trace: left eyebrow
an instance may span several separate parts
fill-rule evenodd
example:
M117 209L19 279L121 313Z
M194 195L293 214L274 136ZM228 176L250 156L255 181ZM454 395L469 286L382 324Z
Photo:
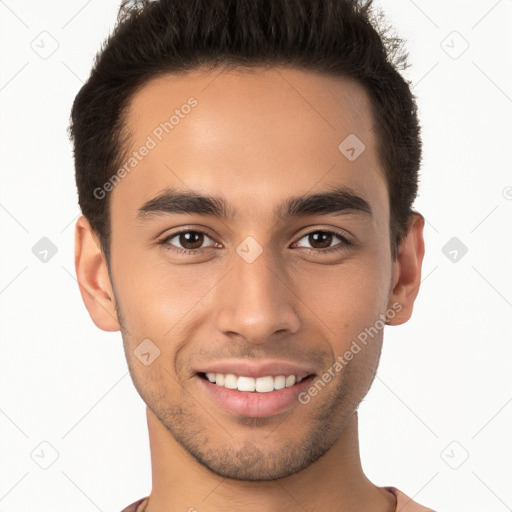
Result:
M357 195L347 187L338 186L319 193L292 197L280 204L274 211L274 217L276 221L292 217L302 217L316 215L337 215L351 213L363 214L364 216L373 217L373 211L368 201ZM230 206L223 197L206 196L194 191L181 191L171 188L165 188L155 197L145 203L138 209L137 218L144 219L157 215L168 214L192 214L217 217L228 220L236 218L237 209Z

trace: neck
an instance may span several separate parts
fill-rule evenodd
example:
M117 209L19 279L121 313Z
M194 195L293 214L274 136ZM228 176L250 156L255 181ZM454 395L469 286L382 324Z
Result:
M152 470L152 489L145 512L180 510L193 512L210 511L243 510L247 512L295 512L299 509L340 511L359 510L370 510L381 512L394 512L396 499L388 492L374 485L367 479L362 470L359 451L357 411L351 418L338 439L328 452L304 470L279 480L254 482L228 479L215 474L202 465L179 445L171 434L148 407L147 415L150 443Z

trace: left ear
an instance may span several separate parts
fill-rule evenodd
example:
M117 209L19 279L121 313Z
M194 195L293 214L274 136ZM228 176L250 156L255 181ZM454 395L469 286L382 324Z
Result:
M423 235L423 231L425 220L421 214L415 212L409 217L407 232L399 248L399 253L394 263L392 286L392 290L389 297L388 308L397 303L401 305L401 309L397 311L394 317L389 319L387 325L399 325L408 321L412 314L414 302L418 294L421 281L421 270L425 249Z

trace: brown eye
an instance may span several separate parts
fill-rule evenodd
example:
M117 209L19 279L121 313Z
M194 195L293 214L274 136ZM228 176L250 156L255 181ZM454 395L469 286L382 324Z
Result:
M324 254L343 250L352 245L350 241L340 234L331 231L323 230L318 230L305 234L300 240L306 239L310 247L297 245L307 251L313 252L317 254ZM333 244L337 238L338 243Z
M321 249L330 247L333 239L333 235L328 232L316 232L308 235L308 241L312 246L314 248Z
M202 252L204 248L213 247L215 243L207 234L201 231L191 230L186 230L169 235L160 242L165 248L179 253L198 254ZM202 247L206 239L210 239L214 243L209 246Z
M188 232L183 232L177 235L179 243L181 244L184 249L196 249L200 248L204 240L204 234L198 232L190 231Z

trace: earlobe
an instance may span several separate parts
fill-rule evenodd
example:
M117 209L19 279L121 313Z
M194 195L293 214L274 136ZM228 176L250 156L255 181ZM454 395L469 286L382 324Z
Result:
M115 299L105 259L97 236L92 229L88 221L84 216L80 216L75 226L75 266L80 292L85 305L93 321L98 328L107 331L119 331L120 327L115 306Z
M418 294L421 281L421 270L425 249L424 245L423 232L425 220L421 214L414 212L409 219L407 233L400 245L398 257L394 263L392 289L389 299L388 308L393 308L395 312L394 317L389 319L387 325L399 325L408 321L412 314L414 302Z

